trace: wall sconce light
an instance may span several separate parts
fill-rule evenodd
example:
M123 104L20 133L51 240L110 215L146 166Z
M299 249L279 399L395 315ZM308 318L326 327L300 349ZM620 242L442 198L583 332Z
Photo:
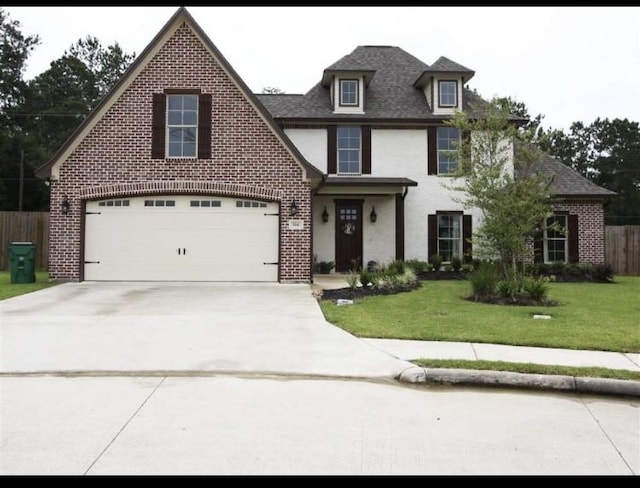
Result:
M370 215L370 220L373 224L374 223L377 221L377 214L375 211L375 207L372 207L372 209Z
M299 208L297 204L295 199L292 199L291 203L289 208L290 216L294 216L298 214Z
M326 223L329 219L329 215L327 209L326 205L322 213L322 221Z
M60 206L61 213L64 215L66 215L69 213L70 209L70 204L66 195L65 195L62 202Z

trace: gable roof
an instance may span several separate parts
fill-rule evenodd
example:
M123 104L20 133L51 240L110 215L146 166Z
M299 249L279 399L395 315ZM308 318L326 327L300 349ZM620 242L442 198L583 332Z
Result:
M37 169L36 174L42 178L49 176L58 176L59 166L77 147L91 130L114 104L120 96L147 65L180 25L184 22L197 36L258 113L278 139L282 142L292 156L304 170L307 178L320 181L322 173L307 161L284 132L275 122L269 112L232 67L189 13L185 7L180 7L173 15L148 45L129 67L120 79L51 158L47 163Z
M601 187L584 177L578 172L547 153L543 152L540 162L535 166L536 171L548 175L551 179L551 194L556 197L573 198L602 199L614 197L617 193ZM514 144L514 150L517 154L520 145ZM525 175L526 171L516 171L516 175L520 174Z
M271 113L277 119L315 120L323 119L360 120L380 119L401 122L418 122L438 121L450 116L434 115L421 89L414 86L414 82L424 73L433 68L402 49L394 46L368 46L360 46L328 67L324 72L322 80L303 95L257 95ZM370 82L366 91L365 114L334 114L331 105L328 79L326 75L349 71L358 72L370 76ZM438 72L447 71L462 74L472 75L473 71L442 56L433 64ZM464 110L471 113L473 107L467 103L467 99L473 99L474 95L464 87Z

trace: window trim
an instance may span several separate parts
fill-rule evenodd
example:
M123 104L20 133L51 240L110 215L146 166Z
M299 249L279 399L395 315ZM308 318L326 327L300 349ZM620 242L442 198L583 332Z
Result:
M555 213L546 219L542 242L543 246L543 262L546 264L550 264L554 262L558 262L558 260L549 260L549 241L564 241L564 259L562 262L566 264L569 262L569 237L567 234L569 226L569 215L566 213ZM549 219L557 219L559 218L564 219L564 224L560 223L560 225L564 228L565 232L564 236L548 238L548 231L547 227Z
M438 134L441 129L452 129L458 131L458 145L460 145L462 138L462 134L460 130L456 128L452 127L445 126L441 126L436 128L435 135L436 139L435 143L436 147L436 174L442 176L451 176L455 171L443 172L440 171L440 156L442 151L455 151L448 149L440 149L439 144L440 139ZM456 161L456 170L459 163L459 161Z
M360 79L350 79L346 78L344 79L340 78L339 81L339 107L360 107ZM343 96L344 92L343 88L343 84L348 82L351 83L355 83L355 103L348 103L343 101Z
M454 108L458 107L458 80L438 80L438 108ZM442 88L444 84L451 84L451 82L454 86L454 104L446 104L442 103L442 96L443 92Z
M362 127L360 126L342 125L344 126L336 126L336 175L347 176L361 176L363 169L363 134ZM351 129L354 128L358 129L359 133L358 163L358 172L344 172L340 171L341 162L340 159L340 141L339 132L341 128L347 128ZM351 151L355 151L355 149L348 148L343 150Z
M165 92L166 101L165 108L165 153L167 159L174 159L187 160L198 159L199 149L200 110L200 92L189 91L185 90L172 90L169 92ZM196 96L196 110L195 125L169 125L169 115L170 97L174 97L177 96ZM193 156L175 156L170 154L170 128L194 128L195 136L195 148ZM185 144L183 140L181 144Z
M464 241L465 237L464 226L464 215L462 211L436 211L435 215L436 217L436 253L443 258L443 264L450 264L452 261L446 261L440 251L440 241L441 239L439 231L440 230L439 217L447 216L448 217L457 217L459 222L459 236L457 239L451 238L444 238L445 240L458 242L458 254L452 254L452 257L457 255L462 261L463 259L465 250Z

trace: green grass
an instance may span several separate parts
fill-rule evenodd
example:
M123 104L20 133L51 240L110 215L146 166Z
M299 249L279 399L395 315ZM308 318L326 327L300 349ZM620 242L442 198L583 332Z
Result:
M548 297L561 303L556 307L504 306L470 302L462 298L471 292L469 281L425 281L419 290L388 296L373 296L358 300L349 306L337 306L333 301L323 300L320 304L327 320L353 334L362 337L489 343L513 345L627 352L640 352L640 277L616 277L614 284L588 283L551 283ZM533 320L532 313L551 314L551 320Z
M555 365L541 365L529 363L517 363L497 361L471 360L449 360L427 359L418 359L411 361L423 367L432 368L441 368L464 369L482 370L503 371L532 374L539 374L562 375L577 377L608 378L640 381L640 372L596 367L571 367Z
M2 300L42 289L47 288L56 284L55 282L48 282L48 272L36 272L36 283L26 283L22 284L18 283L11 284L10 274L8 271L4 271L0 273L0 300Z

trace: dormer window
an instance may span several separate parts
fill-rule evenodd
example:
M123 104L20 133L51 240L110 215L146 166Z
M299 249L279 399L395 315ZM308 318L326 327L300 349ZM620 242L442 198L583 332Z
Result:
M341 79L340 82L340 106L359 106L359 80L353 79Z
M457 102L457 81L439 81L438 85L439 103L439 107L457 107L458 103Z

